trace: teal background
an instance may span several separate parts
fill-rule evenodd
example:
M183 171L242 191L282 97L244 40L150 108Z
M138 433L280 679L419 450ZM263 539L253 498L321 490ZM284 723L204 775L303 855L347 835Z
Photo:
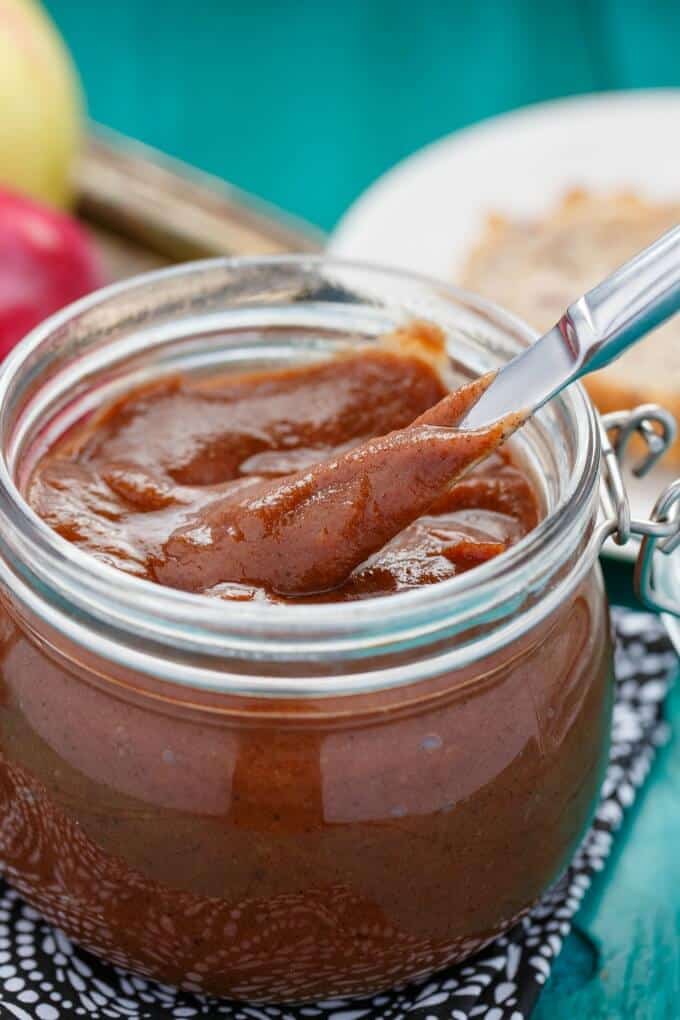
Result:
M329 229L347 206L379 173L415 149L447 132L517 106L563 95L614 88L680 85L680 1L583 0L569 4L534 0L468 0L464 2L361 0L251 0L241 3L174 0L49 0L48 5L80 65L92 117L227 179ZM680 1018L680 746L675 739L660 755L652 776L626 824L610 864L589 897L536 1010L536 1020ZM613 601L632 602L629 568L607 565L607 584ZM670 717L680 720L680 691L671 698Z
M578 0L572 3L549 0L408 0L193 0L48 0L48 5L72 49L84 80L92 116L330 228L354 197L392 163L440 135L499 112L544 99L592 90L680 84L680 4L675 0Z

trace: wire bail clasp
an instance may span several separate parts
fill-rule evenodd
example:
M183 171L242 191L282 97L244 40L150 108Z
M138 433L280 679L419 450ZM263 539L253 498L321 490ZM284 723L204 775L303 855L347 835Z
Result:
M621 470L630 441L636 435L644 445L644 454L631 470L636 477L645 476L676 439L677 429L674 417L662 407L648 403L631 410L603 415L600 420L603 465L601 488L601 503L605 518L601 538L611 537L618 545L623 545L633 536L639 537L641 542L636 564L634 581L636 593L645 606L655 611L671 613L680 616L680 599L674 600L659 592L654 579L654 569L659 555L668 556L680 545L680 478L673 481L659 496L647 520L631 518L630 502Z

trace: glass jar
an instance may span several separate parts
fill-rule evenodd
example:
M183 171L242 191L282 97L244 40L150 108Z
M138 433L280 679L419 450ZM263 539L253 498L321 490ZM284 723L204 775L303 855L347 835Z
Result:
M532 337L516 319L449 287L395 272L299 256L290 259L209 261L151 274L98 292L41 325L0 368L1 801L0 852L8 878L28 901L81 945L119 965L182 986L255 1001L312 999L368 993L428 973L475 951L516 921L563 871L593 813L607 756L612 694L610 628L597 555L602 534L597 525L600 442L595 415L579 386L550 403L515 437L515 448L537 481L546 514L537 528L504 554L466 574L419 590L353 603L296 606L225 602L158 586L116 571L63 540L32 512L21 495L38 457L67 429L128 389L181 371L201 374L311 362L350 342L358 347L416 316L434 320L446 330L453 367L461 378L500 365Z

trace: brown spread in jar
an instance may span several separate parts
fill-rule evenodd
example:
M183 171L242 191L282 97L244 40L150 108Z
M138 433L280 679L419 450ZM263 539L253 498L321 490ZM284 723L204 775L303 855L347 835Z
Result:
M59 534L119 568L168 586L232 599L273 598L352 599L385 594L445 579L499 554L536 524L539 506L530 481L506 451L494 451L520 421L507 420L482 431L467 432L453 428L488 384L488 376L448 393L440 372L445 347L437 328L421 322L364 351L290 370L228 376L208 384L180 378L128 395L73 432L43 459L33 476L28 498L36 510ZM474 473L457 482L477 461L483 461Z
M257 1001L318 999L372 992L431 972L472 953L516 921L565 868L591 814L605 765L611 702L609 629L600 573L595 565L543 618L514 630L511 640L456 661L458 634L443 628L420 644L400 630L395 652L335 652L289 663L275 645L265 659L266 623L270 601L352 601L432 585L500 555L536 525L542 509L532 479L507 446L497 448L511 422L483 433L458 436L451 428L485 380L452 392L440 333L423 325L363 349L297 368L206 379L179 377L129 393L71 429L36 465L26 492L32 506L59 534L99 560L137 577L223 600L257 600L257 653L242 666L264 681L264 693L247 698L229 685L241 666L240 649L218 647L214 669L224 688L195 684L194 658L184 645L170 646L156 674L132 630L133 667L116 660L116 624L103 642L79 643L47 622L41 635L8 612L0 648L0 853L8 878L37 909L83 946L121 966L190 988ZM308 669L325 693L277 698L277 678ZM360 671L376 677L375 687L340 696L334 679ZM407 675L403 685L389 686L383 677L397 671ZM356 605L336 609L356 620ZM239 615L226 601L225 618Z

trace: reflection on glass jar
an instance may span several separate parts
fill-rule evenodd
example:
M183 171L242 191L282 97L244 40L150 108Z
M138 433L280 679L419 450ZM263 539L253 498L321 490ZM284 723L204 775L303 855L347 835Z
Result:
M540 484L546 517L530 535L485 566L428 588L357 603L305 605L232 604L162 588L115 571L65 543L31 513L20 494L36 460L53 439L101 403L143 381L177 372L288 364L320 357L349 336L357 346L419 314L444 326L457 373L478 373L506 359L528 336L513 320L448 288L389 273L310 259L199 264L136 281L96 296L47 324L0 371L0 478L2 615L1 788L0 850L9 878L27 899L83 946L112 961L173 983L257 1001L309 999L370 992L437 969L476 950L524 913L564 868L591 816L606 760L611 702L611 655L607 609L593 540L600 452L591 410L578 389L547 407L517 440L517 451Z

